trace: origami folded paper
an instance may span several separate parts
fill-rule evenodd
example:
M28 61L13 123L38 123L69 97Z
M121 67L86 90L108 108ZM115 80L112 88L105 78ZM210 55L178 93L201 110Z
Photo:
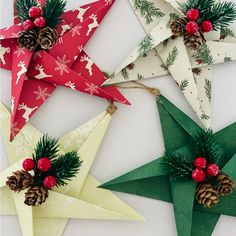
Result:
M170 14L178 14L181 18L184 14L179 10L177 0L130 0L132 6L147 34L145 37L111 77L112 78L104 83L105 85L142 79L165 75L170 73L182 92L205 127L209 128L211 124L210 120L211 106L211 97L212 69L214 64L228 62L236 59L236 39L234 33L226 27L219 32L214 31L209 33L205 33L206 44L200 46L198 50L193 50L185 46L182 36L174 40L171 39L172 33L169 26ZM186 2L183 0L178 2Z
M195 198L196 184L193 180L183 179L170 180L167 170L162 165L162 158L159 158L126 174L121 176L102 185L101 187L107 189L151 198L173 203L177 228L178 236L194 236L198 235L211 236L221 214L232 216L236 216L236 190L230 195L220 198L219 202L215 207L209 208L205 208L201 206L194 201ZM166 151L170 153L177 152L183 152L188 148L189 140L197 131L202 131L202 129L187 116L161 95L157 100L157 105L159 110L165 147ZM223 148L224 154L218 165L222 167L222 171L236 181L236 174L235 170L236 162L236 123L233 124L215 133L215 138L218 144Z
M0 110L1 129L7 152L11 166L0 173L1 212L1 215L18 215L23 236L43 236L47 235L56 236L62 235L69 218L85 219L114 220L144 220L141 216L114 195L110 191L98 189L99 182L93 177L89 173L97 152L111 120L111 116L109 112L104 112L78 128L59 139L60 149L61 153L77 149L83 163L79 172L75 178L64 187L50 191L49 197L45 203L38 207L30 207L24 204L24 193L13 193L5 184L7 176L11 175L13 171L20 169L23 159L32 155L33 150L42 135L39 131L32 126L28 124L23 128L21 133L10 143L8 136L10 132L9 126L10 118L10 114L5 106L1 105Z
M62 15L63 22L57 27L57 32L60 37L52 49L48 51L41 50L33 53L25 48L21 48L17 41L18 34L23 30L23 26L19 22L16 16L14 25L0 30L0 66L5 69L12 70L12 86L11 109L12 113L11 124L11 141L37 110L51 95L58 85L67 87L71 89L76 90L107 99L127 104L130 104L120 93L115 87L101 88L101 84L106 80L106 77L101 71L83 50L83 49L113 4L115 0L98 0L98 1L82 6L77 9L66 12ZM39 1L43 3L46 1Z

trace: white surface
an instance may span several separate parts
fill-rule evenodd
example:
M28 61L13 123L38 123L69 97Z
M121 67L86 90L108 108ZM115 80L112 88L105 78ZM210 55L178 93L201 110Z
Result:
M106 182L159 156L164 151L160 124L154 97L145 92L138 90L122 90L123 94L132 102L133 106L118 105L120 110L114 115L112 123L105 138L91 173L102 182ZM176 232L172 205L163 202L121 193L116 193L146 218L146 222L142 223L132 222L120 222L104 221L70 220L63 236L106 236L110 235L117 236L158 236L175 236ZM127 0L117 0L90 42L86 47L86 51L94 60L103 71L113 72L143 37L144 33ZM53 136L58 137L71 130L103 111L107 105L104 100L63 88L58 88L48 101L42 106L30 122L40 130ZM235 91L236 85L235 70L236 62L231 62L227 64L216 65L214 70L213 93L212 99L213 107L212 115L213 119L212 126L214 130L218 130L236 121L236 95ZM164 95L193 118L194 114L170 76L156 78L144 81L147 85L160 88ZM222 216L215 229L213 236L236 236L236 218ZM17 217L1 217L1 236L19 236L21 233ZM0 89L1 101L9 105L10 101L10 91L11 77L10 72L1 70ZM12 0L5 0L0 2L1 28L12 23ZM7 168L8 163L4 147L1 139L1 169ZM72 0L67 3L69 9L91 1L85 0Z

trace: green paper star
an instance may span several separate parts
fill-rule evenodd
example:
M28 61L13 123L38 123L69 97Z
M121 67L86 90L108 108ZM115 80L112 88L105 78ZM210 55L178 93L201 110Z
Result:
M101 186L103 188L137 195L151 198L173 203L177 228L178 236L211 236L221 214L233 216L236 216L236 190L231 194L227 196L221 197L219 202L215 207L209 208L204 208L195 202L196 183L190 179L178 179L170 181L171 180L161 164L162 159L160 158L106 183ZM159 110L166 152L185 151L190 138L198 131L203 131L200 127L185 114L177 108L161 95L157 100L157 105ZM221 130L214 134L216 141L224 149L224 153L223 157L220 161L220 166L223 166L222 171L236 181L236 174L235 170L236 164L236 123L233 124Z

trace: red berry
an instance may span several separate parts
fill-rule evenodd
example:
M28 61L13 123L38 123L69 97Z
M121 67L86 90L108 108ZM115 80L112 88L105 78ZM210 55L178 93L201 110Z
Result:
M203 169L206 168L207 162L205 158L203 157L199 157L195 158L194 162L194 166L197 168Z
M29 158L28 158L24 160L22 164L23 168L27 171L30 171L34 169L35 165L35 163L33 159Z
M199 28L197 23L195 21L191 21L186 24L186 29L187 33L192 34L196 34L194 33L198 32L198 28Z
M196 168L196 169L192 171L192 179L196 182L201 182L205 179L206 175L204 171L202 169Z
M201 27L202 31L207 33L208 32L212 31L213 27L211 22L207 20L205 21L203 21L201 25Z
M196 21L199 17L199 10L197 9L191 8L193 9L189 9L186 14L187 19L191 21Z
M30 8L28 13L29 15L29 17L34 18L34 19L40 17L42 14L42 9L40 7L34 6Z
M51 167L51 161L47 158L42 158L38 161L37 165L38 169L43 172L44 172L48 171Z
M207 167L207 174L211 176L215 176L219 173L219 169L218 165L214 164L209 164Z
M28 19L23 22L23 26L24 30L30 30L34 28L35 27L34 22L29 19Z
M46 24L46 20L42 17L38 17L40 18L36 18L34 21L35 26L40 27L38 28L43 28Z
M50 189L56 186L56 178L52 176L48 176L44 179L43 183L46 188Z

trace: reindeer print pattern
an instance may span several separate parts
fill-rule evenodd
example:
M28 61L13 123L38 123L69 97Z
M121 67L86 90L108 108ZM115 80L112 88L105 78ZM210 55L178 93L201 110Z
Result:
M38 106L37 106L33 108L28 107L26 104L22 103L23 104L19 104L18 109L19 110L24 110L24 113L22 117L24 118L27 123L29 119L32 112L38 108Z
M80 21L82 24L83 20L83 17L87 10L90 9L90 6L86 7L88 8L78 8L79 12L77 16L77 17Z
M44 67L43 69L42 65L37 65L35 68L35 70L38 70L40 72L38 74L34 76L34 78L39 80L42 79L52 77L52 75L47 75L44 71Z
M19 72L17 74L16 85L17 85L22 75L27 72L27 69L24 61L20 61L18 65L17 66L21 68Z
M86 36L90 36L89 35L93 29L98 27L99 25L97 21L97 15L96 14L92 14L89 18L93 20L93 22L88 25L88 30L86 34Z
M85 67L89 72L89 75L92 76L93 72L92 71L92 67L94 63L93 62L88 56L82 56L80 60L81 62L85 62L86 60L87 64Z
M0 59L3 65L7 64L6 63L4 56L6 53L10 53L10 49L11 48L7 47L6 48L1 45L3 44L0 44Z

